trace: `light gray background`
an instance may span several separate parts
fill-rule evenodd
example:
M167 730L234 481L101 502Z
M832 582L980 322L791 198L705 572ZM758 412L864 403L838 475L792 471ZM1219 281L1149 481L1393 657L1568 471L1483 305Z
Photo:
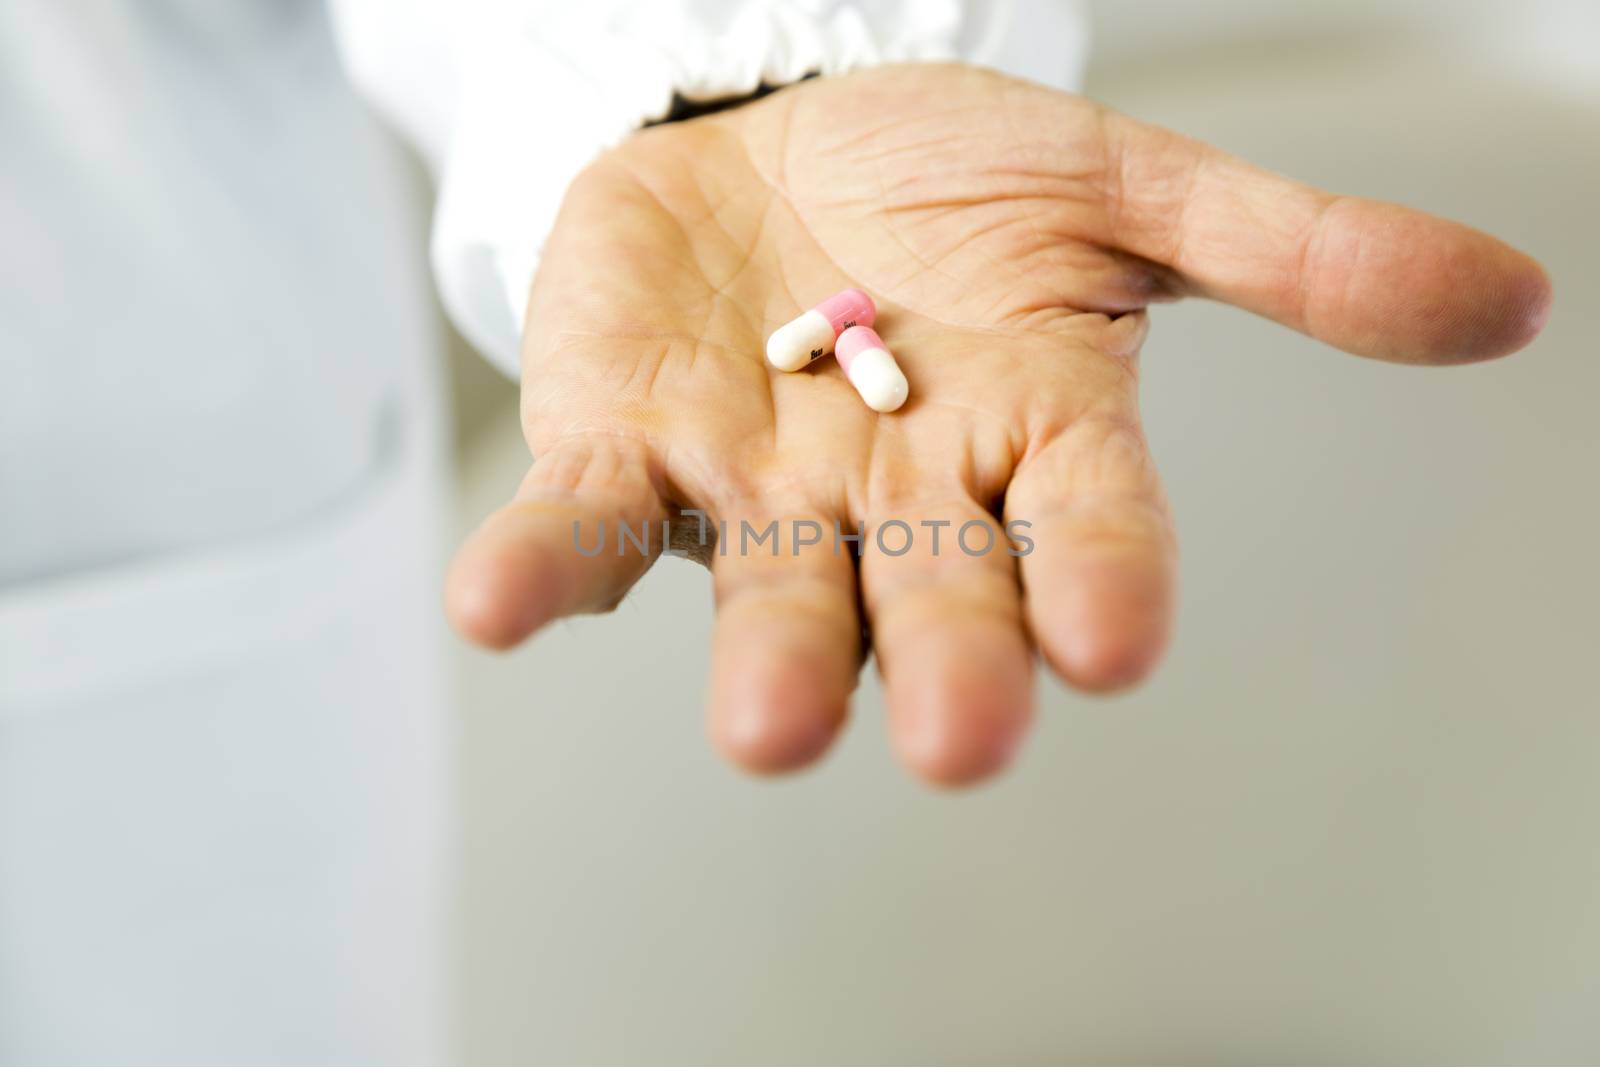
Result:
M1184 556L1181 620L1171 655L1152 683L1130 697L1091 700L1044 681L1037 732L1017 769L993 788L939 796L909 781L888 756L877 685L867 677L844 741L819 771L777 784L754 783L719 765L704 743L700 715L711 596L698 567L665 561L613 617L563 624L506 658L461 650L461 1047L469 1065L1017 1064L1590 1067L1600 1059L1600 704L1595 676L1600 530L1596 249L1600 247L1600 35L1585 5L1351 3L1312 13L1280 4L1166 5L1128 0L1101 8L1092 94L1323 186L1420 205L1493 231L1543 259L1557 283L1556 313L1540 342L1507 362L1450 370L1407 369L1348 358L1238 312L1198 303L1157 310L1144 359L1146 424L1176 507ZM511 390L463 363L460 521L465 527L512 491L526 463Z

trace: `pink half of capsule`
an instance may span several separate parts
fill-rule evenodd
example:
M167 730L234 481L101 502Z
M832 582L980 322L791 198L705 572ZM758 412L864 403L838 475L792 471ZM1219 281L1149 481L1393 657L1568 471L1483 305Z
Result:
M849 288L835 294L773 332L767 342L766 353L769 363L781 371L796 371L834 351L837 338L845 330L854 325L870 326L875 322L876 308L870 297L859 289Z
M909 392L907 379L877 333L871 327L856 325L844 330L837 339L836 356L847 377L869 407L881 413L894 412L906 402Z

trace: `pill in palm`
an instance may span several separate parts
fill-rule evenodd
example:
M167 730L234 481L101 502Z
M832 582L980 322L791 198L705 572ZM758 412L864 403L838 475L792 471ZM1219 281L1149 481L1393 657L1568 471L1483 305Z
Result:
M849 327L857 325L870 326L875 322L876 308L870 297L860 290L851 288L835 294L773 332L768 339L766 351L768 362L781 371L795 371L834 351L837 337Z
M909 392L907 379L877 333L869 326L856 325L843 330L836 341L836 357L847 377L869 407L883 413L895 411L905 403Z

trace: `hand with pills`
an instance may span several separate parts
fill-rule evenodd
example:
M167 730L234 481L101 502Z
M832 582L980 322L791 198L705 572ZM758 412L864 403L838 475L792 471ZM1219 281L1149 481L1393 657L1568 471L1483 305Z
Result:
M1227 302L1357 354L1395 362L1444 365L1510 354L1538 333L1550 303L1548 280L1535 262L1485 234L1396 205L1323 193L1076 97L965 66L921 64L805 81L747 105L644 130L590 166L570 188L534 283L524 341L522 421L534 461L517 495L465 541L448 577L447 606L458 629L487 647L509 648L558 617L613 608L663 548L615 550L617 524L657 530L710 566L717 604L707 701L713 740L736 764L769 773L816 760L844 726L850 696L869 652L882 676L889 731L902 760L927 780L956 785L987 777L1012 760L1031 720L1036 657L1073 687L1099 692L1128 686L1148 674L1168 641L1177 559L1170 513L1139 426L1138 357L1150 304L1194 295ZM594 555L576 551L575 526L589 545L602 522L612 538ZM744 528L777 533L752 547Z

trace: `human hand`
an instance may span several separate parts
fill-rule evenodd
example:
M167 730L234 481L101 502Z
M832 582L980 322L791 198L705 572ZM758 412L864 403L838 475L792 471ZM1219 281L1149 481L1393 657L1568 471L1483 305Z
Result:
M677 521L687 507L729 524L728 552L700 552L713 571L717 607L708 698L712 736L734 761L761 772L794 768L819 756L842 725L869 638L882 672L893 740L904 761L929 780L953 784L981 779L1006 764L1031 719L1034 647L1064 680L1084 690L1112 690L1144 677L1163 650L1173 610L1175 555L1169 512L1142 435L1137 408L1137 358L1150 302L1196 294L1224 300L1363 356L1435 365L1499 356L1525 345L1544 323L1550 286L1536 263L1484 234L1396 206L1322 194L1082 99L964 66L911 65L807 82L736 110L644 131L591 166L571 187L534 284L524 345L523 426L535 460L514 501L493 515L463 544L447 581L447 609L461 633L488 647L509 648L554 618L613 607L652 562L636 550L615 554L616 523ZM880 331L911 382L911 401L891 416L869 411L830 359L796 375L774 372L763 360L765 335L806 307L850 284L878 299ZM953 543L958 527L1023 519L1032 552L967 554ZM782 553L739 551L740 521L759 529L778 519ZM904 556L883 551L872 532L893 519L915 532ZM860 558L834 549L834 523L868 525ZM607 550L590 558L574 549L575 519L588 546L606 520ZM796 520L814 520L825 533L816 546L798 546ZM938 554L923 522L944 521Z

